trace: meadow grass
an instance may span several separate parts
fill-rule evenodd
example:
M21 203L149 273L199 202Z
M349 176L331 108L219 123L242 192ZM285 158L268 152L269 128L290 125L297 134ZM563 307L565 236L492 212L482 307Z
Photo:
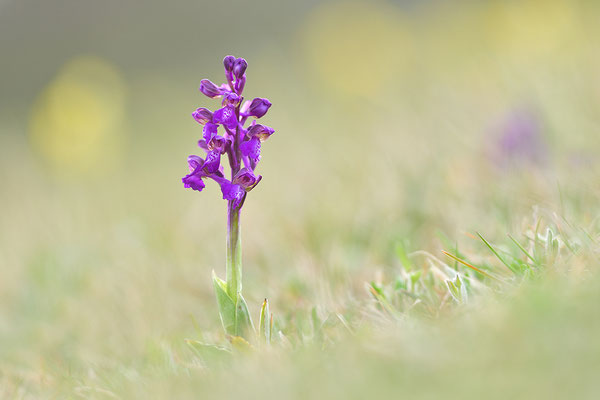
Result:
M223 245L220 237L207 236L201 232L223 222L218 213L196 224L198 201L149 190L156 198L152 205L138 201L143 183L130 184L131 175L85 186L49 181L32 161L3 178L14 195L3 197L2 263L1 398L188 398L206 397L355 398L401 396L409 398L465 397L514 398L594 398L598 389L594 376L600 355L596 337L600 332L598 313L598 225L592 191L579 180L548 179L538 167L528 166L528 174L489 171L468 184L486 186L477 196L498 201L492 205L468 195L469 208L455 211L469 218L463 226L473 231L444 233L445 220L425 206L430 216L410 215L402 222L392 210L386 220L385 199L380 209L346 214L335 209L352 205L310 201L292 220L282 201L271 209L272 215L250 202L244 233L248 301L257 318L262 297L269 297L276 331L272 345L230 343L222 334L209 281L210 269L220 267ZM542 203L527 200L529 207L502 198L508 185L533 198L541 191L548 195ZM460 195L464 182L457 181L458 187L445 187L445 199ZM27 154L18 142L5 141L20 154ZM219 211L219 198L205 200ZM198 343L219 345L224 352ZM511 208L525 210L519 215L512 214ZM4 162L16 162L8 153ZM21 185L24 178L36 184ZM267 203L268 194L256 203Z
M460 19L430 17L421 37L423 51L393 79L366 73L358 62L358 82L319 80L318 62L314 66L282 48L266 49L252 61L257 84L246 89L251 97L259 88L274 104L264 123L278 128L266 147L259 171L264 177L244 206L242 221L245 297L256 322L263 299L268 297L275 321L272 345L234 340L222 334L211 281L211 270L224 275L225 208L217 187L210 184L200 197L182 187L180 179L187 172L185 158L202 133L188 114L203 103L192 88L200 78L197 72L124 75L128 90L126 119L118 129L120 146L93 171L71 165L66 172L45 159L27 126L0 110L0 399L322 398L327 399L404 398L417 399L452 398L598 398L600 361L599 192L598 182L600 141L597 134L598 58L588 34L573 40L569 26L542 22L558 49L499 37L491 51L484 40L461 32L479 32L482 15L461 13ZM535 119L540 135L535 154L500 148L500 138L515 111ZM314 47L326 35L304 38ZM327 48L314 50L316 59L328 56ZM363 90L373 77L379 90ZM66 108L67 121L77 113Z

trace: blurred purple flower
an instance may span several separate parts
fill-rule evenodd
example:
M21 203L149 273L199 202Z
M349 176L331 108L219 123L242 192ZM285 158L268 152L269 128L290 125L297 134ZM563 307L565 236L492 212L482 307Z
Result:
M497 165L504 166L508 164L517 162L542 163L545 159L547 155L547 147L543 137L539 121L537 117L532 113L524 110L519 110L511 113L504 119L497 130L496 137L492 151L492 158Z

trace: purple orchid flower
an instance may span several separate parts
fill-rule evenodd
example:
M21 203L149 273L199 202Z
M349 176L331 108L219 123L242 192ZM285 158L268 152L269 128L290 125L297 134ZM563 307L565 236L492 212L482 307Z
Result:
M261 156L261 143L268 139L274 132L272 128L258 123L254 120L246 126L249 117L262 118L273 104L265 98L255 98L251 101L243 102L242 94L246 83L246 72L248 65L245 59L226 56L223 61L226 82L219 86L207 79L201 80L200 91L210 98L222 97L221 107L213 112L205 108L198 108L192 114L194 119L203 126L202 137L198 142L198 146L207 152L205 158L193 155L188 157L189 174L181 178L185 187L200 192L206 187L205 179L214 180L220 187L223 199L227 200L228 207L227 254L226 262L227 278L226 282L214 277L222 324L229 335L241 336L252 325L245 301L241 295L241 250L239 217L248 193L261 181L262 176L254 173ZM223 155L227 156L231 172L231 179L226 179L221 161Z
M222 97L222 107L213 112L203 107L196 109L192 114L193 118L203 126L202 139L198 141L198 145L207 152L204 160L196 155L189 158L191 173L185 176L184 186L200 191L205 187L204 178L214 179L221 187L225 198L236 208L240 207L247 192L256 186L263 177L255 174L254 170L261 157L261 144L274 133L274 129L254 121L249 126L244 127L248 117L262 118L272 105L268 99L256 98L242 105L242 94L246 80L246 72L248 65L245 59L227 55L223 60L226 82L219 86L208 79L201 80L200 91L210 98ZM231 179L227 180L222 176L221 155L227 155L231 169ZM219 135L219 125L226 131Z
M191 188L197 191L201 191L204 189L205 185L202 179L207 177L212 178L218 181L223 178L223 175L221 169L219 169L214 173L209 173L204 167L205 161L201 157L194 155L190 155L188 158L188 162L190 174L186 175L182 180L185 188Z

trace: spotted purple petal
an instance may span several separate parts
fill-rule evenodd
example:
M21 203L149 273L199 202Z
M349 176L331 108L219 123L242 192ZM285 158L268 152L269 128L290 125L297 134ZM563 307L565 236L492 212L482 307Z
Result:
M202 167L202 168L207 174L211 174L216 173L218 170L219 172L221 153L219 150L213 150L207 153L206 159Z
M248 157L257 163L260 159L260 155L261 143L257 136L250 139L250 140L242 142L240 145L240 149L243 155Z
M221 185L221 190L223 195L223 199L233 201L233 206L237 208L244 197L245 191L241 186L237 184L233 184L227 180L223 180L220 185Z
M237 117L235 113L235 107L228 105L216 111L213 115L213 119L215 123L221 124L230 129L236 129L238 122Z

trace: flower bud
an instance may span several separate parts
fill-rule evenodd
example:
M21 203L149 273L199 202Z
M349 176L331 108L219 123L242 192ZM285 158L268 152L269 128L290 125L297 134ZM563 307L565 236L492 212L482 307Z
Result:
M260 98L254 98L250 104L248 111L248 116L253 116L257 118L260 118L265 115L272 104L268 99Z
M208 97L213 98L221 95L222 93L222 89L216 86L214 83L207 79L203 79L201 82L200 88L199 89L202 93Z
M229 55L224 58L223 62L225 69L226 72L232 72L236 58L233 56Z
M205 108L199 108L193 112L192 115L195 120L199 123L203 125L207 123L208 122L212 122L213 116L212 112Z
M251 126L250 126L248 130L248 136L251 137L257 137L259 138L261 142L263 142L267 139L274 133L274 129L270 127L260 124L255 124Z
M240 78L235 80L234 89L236 93L241 94L243 91L245 86L246 80L246 76L244 75Z
M237 79L241 79L243 76L247 68L247 63L245 59L241 58L237 58L233 66L233 73Z

